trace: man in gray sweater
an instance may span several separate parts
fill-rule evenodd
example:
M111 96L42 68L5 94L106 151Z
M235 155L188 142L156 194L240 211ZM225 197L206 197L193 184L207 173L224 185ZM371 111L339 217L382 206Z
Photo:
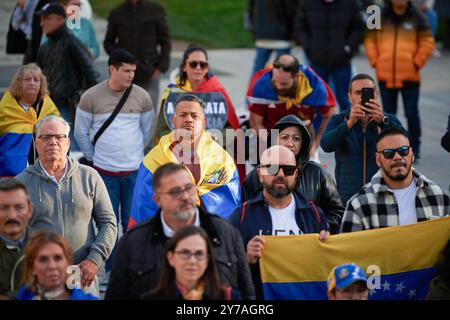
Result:
M100 266L109 256L115 244L117 232L116 220L105 185L98 173L92 168L80 164L75 160L67 156L70 145L69 132L71 127L64 119L54 116L46 116L36 124L36 147L39 157L33 166L30 166L17 176L18 180L25 184L30 193L30 199L34 208L34 213L29 223L30 227L34 230L46 230L60 233L68 240L74 251L74 263L79 265L81 272L81 284L84 288L92 283Z

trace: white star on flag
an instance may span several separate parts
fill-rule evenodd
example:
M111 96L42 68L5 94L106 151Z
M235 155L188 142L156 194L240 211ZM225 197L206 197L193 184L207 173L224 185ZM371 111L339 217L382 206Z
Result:
M416 290L409 290L408 296L411 300L416 294Z
M386 281L382 284L383 290L384 291L390 291L390 283L385 280Z
M396 284L396 292L398 292L402 293L403 289L407 288L405 287L407 286L404 286L402 282L398 284Z

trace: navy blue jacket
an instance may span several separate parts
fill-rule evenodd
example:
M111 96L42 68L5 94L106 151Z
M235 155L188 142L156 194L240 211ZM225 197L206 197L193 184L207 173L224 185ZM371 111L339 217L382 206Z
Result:
M232 225L236 227L239 231L246 247L248 242L256 235L272 235L272 224L271 215L267 204L263 196L263 191L261 190L258 195L252 198L239 207L234 210L229 219ZM295 216L298 227L305 233L318 233L322 230L328 230L328 223L326 217L320 208L307 202L298 192L294 191L293 194L296 205L296 211ZM250 266L257 299L263 299L261 279L259 268L259 263Z
M347 120L349 119L351 108L348 108L340 113L332 116L325 131L320 143L322 148L326 152L335 152L336 167L335 168L335 177L339 193L344 207L351 196L359 192L362 186L369 182L373 176L378 170L375 159L376 148L375 143L379 131L394 127L402 128L402 125L395 115L386 113L384 114L390 119L387 125L379 125L374 121L369 122L365 132L360 122L358 122L349 130L346 125Z

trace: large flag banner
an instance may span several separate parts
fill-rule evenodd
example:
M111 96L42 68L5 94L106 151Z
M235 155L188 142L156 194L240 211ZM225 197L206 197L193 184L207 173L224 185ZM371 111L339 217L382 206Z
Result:
M317 233L298 236L265 236L266 242L263 255L260 261L261 275L265 299L272 300L322 300L327 299L327 278L333 267L344 263L353 262L364 268L369 278L369 283L376 287L370 290L369 300L397 300L424 299L428 292L429 284L436 273L434 266L438 260L441 252L450 238L450 217L405 226L385 228L330 236L325 242L319 242ZM381 277L375 277L378 272Z

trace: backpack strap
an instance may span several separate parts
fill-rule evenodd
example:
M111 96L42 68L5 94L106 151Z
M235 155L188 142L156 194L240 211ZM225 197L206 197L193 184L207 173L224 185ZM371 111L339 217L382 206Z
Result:
M241 216L240 223L241 225L243 220L244 219L246 207L247 205L247 201L245 201L242 206Z
M310 206L312 207L315 212L317 220L318 220L319 226L321 223L321 221L319 212L316 205L315 205L314 201L309 201Z

